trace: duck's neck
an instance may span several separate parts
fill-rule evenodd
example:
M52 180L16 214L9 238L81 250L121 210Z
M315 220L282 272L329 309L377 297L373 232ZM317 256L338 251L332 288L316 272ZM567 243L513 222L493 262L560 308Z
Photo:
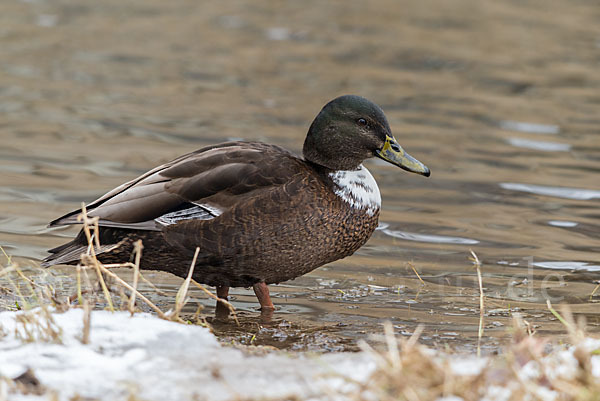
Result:
M369 171L362 164L355 170L339 170L330 172L329 175L335 185L334 193L353 208L366 211L369 215L373 215L381 208L381 195L377 183Z

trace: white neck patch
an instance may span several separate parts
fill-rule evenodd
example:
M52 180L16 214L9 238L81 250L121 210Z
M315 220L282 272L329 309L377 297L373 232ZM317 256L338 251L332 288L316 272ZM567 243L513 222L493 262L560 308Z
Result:
M334 190L336 195L356 209L365 209L369 215L374 215L380 209L381 203L381 195L377 183L369 171L361 164L357 170L337 171L329 174L337 187Z

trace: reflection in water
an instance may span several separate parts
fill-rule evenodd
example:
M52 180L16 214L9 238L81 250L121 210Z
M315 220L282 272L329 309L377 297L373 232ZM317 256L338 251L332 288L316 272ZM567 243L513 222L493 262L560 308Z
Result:
M600 326L596 287L600 232L598 173L598 105L600 89L595 43L600 35L594 2L537 2L434 1L434 6L415 0L397 2L392 0L309 2L213 2L148 0L88 2L65 0L58 2L0 2L3 39L0 72L0 245L25 267L35 265L47 249L63 243L77 231L69 228L45 229L47 222L154 166L201 147L235 138L266 141L299 152L309 123L325 101L346 93L362 94L383 106L393 131L405 149L432 168L433 176L423 181L388 165L372 169L382 193L382 223L367 245L353 256L271 289L278 308L272 326L261 322L253 292L245 289L232 289L232 301L241 313L242 327L221 323L216 330L224 338L244 342L256 341L292 349L349 349L358 340L381 331L381 321L391 320L399 335L411 335L418 324L424 324L423 342L471 348L476 341L479 317L477 276L469 257L471 248L481 259L486 298L485 345L492 352L501 343L516 311L542 332L563 333L563 328L546 309L545 297L568 303L575 314L586 315L591 332ZM170 308L181 280L169 274L146 274L168 294L163 297L145 286L142 290L164 309ZM73 268L58 267L38 276L64 293L73 292ZM194 291L187 311L192 316L199 304L211 316L215 305ZM118 272L129 281L130 271Z
M559 127L555 125L540 124L523 122L504 120L506 121L500 121L500 127L503 129L528 133L541 134L558 134L560 131Z
M589 263L584 262L566 261L546 261L542 262L534 262L533 265L538 267L551 269L572 270L580 270L593 272L600 271L600 265L593 265Z
M526 192L541 195L578 200L590 200L600 198L600 191L575 188L545 186L537 185L514 183L500 183L500 186L505 189L510 190Z
M513 146L523 148L544 151L569 151L572 145L553 142L531 140L520 138L508 138L508 143Z
M472 239L466 238L445 236L426 234L422 234L402 231L386 229L382 229L382 232L393 237L413 241L434 243L447 244L478 244L479 241Z
M559 227L564 227L566 228L575 227L579 224L575 222L568 221L550 220L552 221L548 221L548 224L552 226Z

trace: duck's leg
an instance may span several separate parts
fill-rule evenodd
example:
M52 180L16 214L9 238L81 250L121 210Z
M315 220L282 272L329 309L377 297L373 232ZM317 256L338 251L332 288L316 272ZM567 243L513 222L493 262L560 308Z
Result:
M216 317L220 319L226 318L229 316L230 310L226 305L219 301L217 303L215 313ZM229 286L217 286L216 289L217 297L221 299L228 300Z
M223 299L227 300L228 299L229 287L227 286L217 286L216 289L217 297Z
M268 286L265 282L260 282L253 285L253 289L258 300L261 306L261 311L272 311L275 309L270 297Z

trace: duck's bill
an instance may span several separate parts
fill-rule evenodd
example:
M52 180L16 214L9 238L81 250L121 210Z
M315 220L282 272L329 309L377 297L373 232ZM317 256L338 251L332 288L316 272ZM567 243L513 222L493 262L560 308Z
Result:
M430 172L429 168L406 152L404 150L393 137L387 136L383 148L375 152L376 156L407 171L423 175L427 177L430 176Z

